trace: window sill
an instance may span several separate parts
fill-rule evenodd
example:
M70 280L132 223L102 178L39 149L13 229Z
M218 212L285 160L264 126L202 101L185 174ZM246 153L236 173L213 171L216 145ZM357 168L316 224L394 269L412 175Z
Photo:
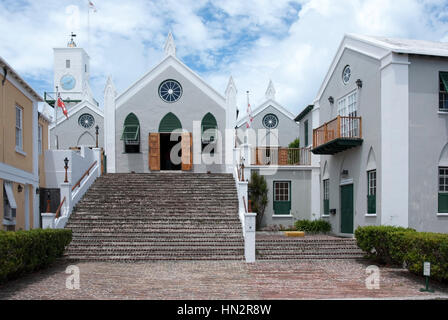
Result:
M437 216L440 217L448 217L448 213L437 213Z
M325 218L329 218L330 216L331 215L326 215L324 214L320 217Z
M365 214L365 217L377 217L377 214L367 214L369 213Z
M28 154L21 149L17 147L15 149L16 152L24 156L28 156L26 155Z
M448 115L448 110L441 110L439 109L437 113L443 115Z
M13 220L9 220L4 218L3 221L3 225L12 226L12 225L16 225L16 221L15 219Z
M275 215L275 214L271 217L274 218L293 218L293 216L291 215Z

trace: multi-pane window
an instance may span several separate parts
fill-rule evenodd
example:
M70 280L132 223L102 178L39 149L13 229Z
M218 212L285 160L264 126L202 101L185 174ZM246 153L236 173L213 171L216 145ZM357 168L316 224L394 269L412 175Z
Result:
M338 115L342 117L341 122L341 137L356 137L358 134L358 123L357 119L350 119L357 116L357 93L356 91L342 98L338 102Z
M16 148L20 150L23 150L23 110L21 107L17 106L16 107L16 119L15 130L16 144Z
M42 125L39 125L38 128L38 154L41 155L42 153L42 136L43 130Z
M273 201L290 201L289 196L289 182L275 182L275 200Z
M291 192L291 185L289 181L274 181L274 200L273 202L274 214L279 215L290 215L291 209L291 200L290 196Z
M372 170L367 172L368 188L367 200L368 204L367 205L368 209L367 213L370 214L375 214L376 212L376 170Z
M323 201L324 211L324 215L329 215L329 179L325 179L327 180L323 180Z
M440 72L439 75L439 109L443 111L448 111L448 72Z
M448 213L448 167L439 167L439 183L438 204L438 212L441 213Z

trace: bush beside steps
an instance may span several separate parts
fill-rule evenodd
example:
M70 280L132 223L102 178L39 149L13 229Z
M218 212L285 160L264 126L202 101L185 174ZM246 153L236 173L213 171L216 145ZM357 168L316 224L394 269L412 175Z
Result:
M385 226L368 226L366 227L358 227L355 232L355 237L360 248L367 253L367 257L383 264L397 265L401 266L405 265L410 272L419 275L423 275L423 262L431 262L431 278L443 282L448 282L448 234L418 232L413 229L408 229L399 227Z
M20 231L14 232L0 231L0 283L17 277L25 273L29 273L48 266L58 258L62 256L65 248L71 241L72 237L72 230L63 229L35 229L27 231Z
M331 232L331 225L328 221L322 220L297 220L295 223L295 228L297 231L301 231L309 233L327 233Z

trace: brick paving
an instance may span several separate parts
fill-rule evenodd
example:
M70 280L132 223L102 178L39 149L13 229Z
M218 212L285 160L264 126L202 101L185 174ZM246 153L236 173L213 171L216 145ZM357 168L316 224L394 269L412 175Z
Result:
M365 288L366 268L370 264L364 260L314 260L282 262L259 262L252 264L236 261L168 261L141 263L81 262L76 264L80 269L80 290L66 290L66 280L68 276L65 272L69 262L62 260L49 268L23 277L0 286L0 299L217 299L323 299L408 298L416 299L441 297L448 299L448 286L434 285L435 293L422 293L418 291L423 285L423 279L410 274L404 269L380 267L381 278L379 290L369 290Z

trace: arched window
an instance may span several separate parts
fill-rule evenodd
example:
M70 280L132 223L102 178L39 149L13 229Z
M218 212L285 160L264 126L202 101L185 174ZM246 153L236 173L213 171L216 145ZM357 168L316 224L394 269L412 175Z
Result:
M176 130L177 129L182 129L182 126L180 120L172 113L170 112L164 116L161 121L159 125L159 133L170 133Z
M202 150L211 154L214 154L215 149L216 145L217 133L218 135L217 128L217 123L216 119L211 113L207 113L203 118L201 123L202 145Z
M123 132L121 138L124 142L125 153L140 153L140 132L139 121L137 117L134 113L130 113L126 118L124 122Z
M327 160L324 165L323 173L322 177L323 195L323 215L325 216L329 216L330 212L330 207L329 198L330 200L329 193L329 181L330 183L329 176L330 178L329 173L328 165Z

